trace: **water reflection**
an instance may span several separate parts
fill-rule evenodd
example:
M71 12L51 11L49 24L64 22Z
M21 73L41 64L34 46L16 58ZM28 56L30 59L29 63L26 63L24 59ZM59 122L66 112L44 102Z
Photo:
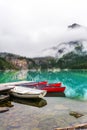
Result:
M0 83L11 82L13 82L21 80L26 80L27 76L27 72L29 71L25 70L22 70L20 71L0 71Z
M47 92L46 96L44 97L65 97L65 93L63 92Z
M10 99L14 102L26 105L34 106L35 107L40 107L38 108L43 107L46 105L47 105L47 101L44 99L38 99L40 98L36 99L27 99L15 98L13 97Z

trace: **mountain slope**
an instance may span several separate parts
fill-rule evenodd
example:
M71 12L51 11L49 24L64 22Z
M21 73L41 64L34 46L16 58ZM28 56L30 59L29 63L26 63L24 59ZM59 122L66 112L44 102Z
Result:
M30 58L23 57L21 56L8 53L0 53L0 69L10 69L8 68L15 69L13 68L18 69L46 69L50 68L51 69L55 68L66 69L87 69L87 28L82 26L75 23L73 24L68 26L67 35L66 33L62 42L55 45L54 46L47 49L45 49L41 52L39 57L30 59Z
M18 69L16 67L9 62L5 60L7 59L3 58L0 57L0 70L15 69Z
M58 67L62 69L67 69L65 68L70 69L87 69L87 55L82 54L84 55L79 55L72 52L69 53L65 55L57 61L57 63Z
M56 47L54 47L44 50L43 54L42 55L43 57L50 56L55 57L53 58L58 58L58 59L63 57L63 55L65 55L71 52L73 52L77 54L81 54L80 55L84 53L86 54L87 52L87 41L85 40L79 40L75 41L71 41L63 43L58 44Z
M11 69L15 69L19 70L24 69L22 70L29 69L35 67L35 61L34 63L33 59L28 58L13 54L9 53L0 53L0 70Z
M63 55L65 55L73 51L73 52L81 55L81 53L84 54L82 53L87 53L87 30L86 28L75 23L73 24L68 26L69 31L68 29L67 33L68 31L67 36L67 40L65 40L66 42L57 43L59 44L55 46L44 50L42 51L42 55L43 57L47 56L51 56L55 58L59 58L58 59L63 57ZM79 32L83 32L83 36L81 33ZM64 42L64 39L63 40Z

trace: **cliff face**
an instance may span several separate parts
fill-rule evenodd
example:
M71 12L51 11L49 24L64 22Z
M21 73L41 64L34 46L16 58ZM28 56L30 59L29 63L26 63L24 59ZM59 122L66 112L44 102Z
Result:
M19 60L21 59L12 59L10 62L15 66L17 67L15 68L22 69L28 69L28 65L26 60L25 59Z
M20 69L18 70L23 69L28 69L28 66L27 59L23 57L21 57L17 55L6 53L0 53L0 57L3 58L13 66L14 66L14 69ZM7 63L6 62L6 64L7 64ZM8 67L8 69L9 69L9 68Z
M5 60L7 59L0 57L0 70L15 69L17 69L13 66L15 65L13 65L8 61Z

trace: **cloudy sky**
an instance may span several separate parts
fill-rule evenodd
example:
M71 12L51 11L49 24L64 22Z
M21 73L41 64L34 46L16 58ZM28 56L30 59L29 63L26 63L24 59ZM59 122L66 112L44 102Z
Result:
M36 56L39 51L45 49L43 48L48 48L55 45L59 43L65 34L66 34L67 26L73 24L73 23L77 23L82 25L87 26L87 0L0 0L0 52L8 52L22 55L23 56L32 57Z

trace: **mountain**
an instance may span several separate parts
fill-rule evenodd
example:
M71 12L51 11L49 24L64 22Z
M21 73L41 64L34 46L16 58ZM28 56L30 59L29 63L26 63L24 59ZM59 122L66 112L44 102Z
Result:
M52 68L53 67L55 62L54 58L50 57L43 57L39 58L41 57L34 58L30 59L32 58L28 58L13 54L9 53L0 53L0 70L5 70L10 69L15 70L19 70L34 69L32 70L45 69Z
M9 53L0 53L0 70L12 69L21 70L21 69L24 70L32 68L35 68L35 63L32 59L28 58L22 56Z
M54 46L43 50L42 52L41 50L40 56L35 58L28 58L13 54L7 53L0 53L0 70L11 69L15 69L19 70L24 69L37 69L35 70L42 69L40 70L47 69L51 69L55 68L64 69L87 69L87 28L78 24L74 23L74 24L68 26L68 28L65 34L64 35L62 42L58 43L56 46L54 42Z
M58 59L62 58L63 56L71 52L78 54L80 54L80 55L84 53L86 54L87 52L87 36L85 39L84 36L82 38L82 34L80 37L79 32L80 32L84 30L86 34L87 32L86 28L78 24L74 23L74 24L68 26L69 31L68 29L67 33L68 31L67 35L70 35L66 38L68 39L69 36L72 38L70 39L65 42L58 43L58 45L52 47L47 49L45 49L42 51L42 55L43 57L50 56L51 56ZM75 34L79 36L76 38L75 37L76 37ZM72 37L70 36L75 35L74 36L74 38Z
M54 46L49 48L45 49L41 52L41 56L44 57L52 57L56 60L54 60L54 64L53 64L55 68L59 68L64 69L68 68L69 69L86 69L87 67L87 28L83 26L76 23L73 24L68 26L66 33L64 35L63 42L61 42L56 45L54 43Z
M43 54L42 55L43 57L50 56L55 58L59 58L58 59L63 57L63 55L67 54L73 51L75 53L79 53L79 54L83 53L87 53L87 44L86 46L87 42L86 40L76 40L78 41L73 41L65 42L61 43L54 47L47 49L42 52Z
M68 28L73 29L81 27L82 26L76 23L72 23L74 24L68 26Z
M12 69L16 69L16 67L9 62L5 60L7 59L0 57L0 70Z
M83 56L81 53L81 55L71 52L65 55L56 62L57 66L62 69L87 69L87 54L83 54Z

